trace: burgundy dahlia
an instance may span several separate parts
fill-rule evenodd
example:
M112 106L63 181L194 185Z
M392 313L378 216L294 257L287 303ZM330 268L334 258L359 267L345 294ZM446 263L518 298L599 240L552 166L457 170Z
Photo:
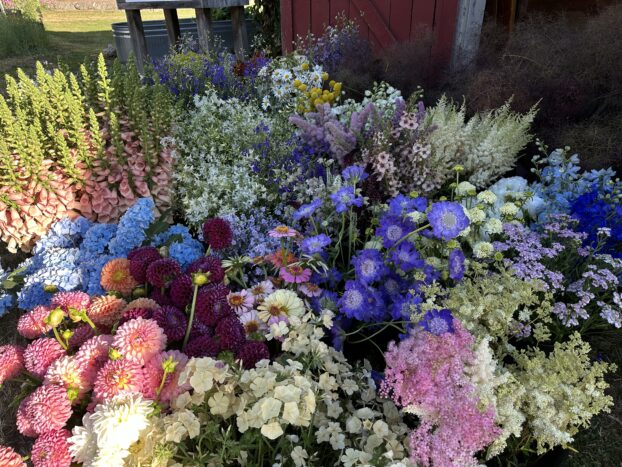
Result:
M154 288L150 294L150 298L157 303L158 307L164 306L168 306L173 305L169 295L168 291L165 290L164 292L158 288Z
M199 307L197 304L196 311L196 318L205 325L215 327L223 318L234 315L230 306L225 298L220 298L214 301L209 301L205 307Z
M199 337L204 336L212 337L214 335L214 331L212 327L206 325L197 319L196 318L193 322L191 331L190 335L190 339L192 340Z
M191 303L194 289L191 276L187 274L182 274L173 280L169 291L169 295L172 303L179 309L184 310L187 305Z
M201 336L189 341L183 351L189 357L194 357L198 358L203 357L210 357L215 358L221 350L219 344L213 337L205 336Z
M240 347L236 353L236 358L241 359L244 369L251 369L255 367L258 362L264 359L269 359L270 355L268 347L265 342L257 341L248 341Z
M162 258L157 248L145 246L147 247L141 247L131 251L127 256L127 259L130 260L130 264L129 268L131 274L137 282L144 284L146 280L146 270L150 264Z
M203 256L190 264L187 269L187 274L200 273L210 273L209 277L209 281L213 283L220 282L224 279L225 273L224 269L223 269L221 260L212 256Z
M235 352L241 348L246 341L246 337L244 327L236 316L231 315L220 320L215 329L215 336L218 340L221 348L224 350L229 350Z
M232 244L233 233L231 228L229 222L221 218L213 218L206 221L203 225L203 232L204 240L213 250L220 250L226 248Z
M146 308L132 308L125 311L119 322L119 326L120 326L128 321L139 318L148 319L152 319L154 312L154 310Z
M69 443L68 438L72 435L68 430L64 429L43 434L38 438L33 445L31 459L34 467L70 467L72 458L69 449Z
M178 262L171 258L165 258L152 262L147 268L146 274L147 282L154 287L167 287L175 278L181 274L181 268Z
M184 338L188 322L188 321L184 313L174 306L165 306L153 313L153 318L164 331L169 342L176 342L180 341Z
M69 347L71 350L75 350L88 340L95 336L95 332L91 326L87 324L84 324L79 326L73 330L73 334L69 340Z

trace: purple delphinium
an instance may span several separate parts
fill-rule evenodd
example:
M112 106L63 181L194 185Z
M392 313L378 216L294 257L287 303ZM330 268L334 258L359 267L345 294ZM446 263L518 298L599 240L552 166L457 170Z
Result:
M340 188L335 194L329 195L335 206L335 212L340 213L346 212L348 208L353 206L360 207L363 205L363 198L356 195L354 187L350 186Z
M314 199L311 203L302 205L298 209L293 215L293 219L297 221L304 218L310 218L317 209L322 205L322 201L319 199Z
M370 284L381 279L381 278L387 274L388 269L384 263L383 257L378 250L370 249L366 249L359 252L352 260L357 279L364 284Z
M414 245L410 242L402 242L391 252L391 259L395 265L405 272L409 272L417 268L422 268L425 263L421 258Z
M324 248L328 246L331 242L330 237L325 234L320 234L315 236L309 237L304 239L301 244L301 250L306 254L311 255L321 253L323 252Z
M380 218L380 225L376 231L376 235L381 237L383 241L383 246L386 248L391 248L411 231L411 229L403 220L396 216L389 215L385 215Z
M469 220L465 213L463 208L459 203L447 201L443 201L433 204L428 216L428 220L432 228L432 232L435 237L444 240L450 240L455 238L464 230L469 226Z
M447 309L443 309L441 310L431 310L426 313L419 323L424 330L433 334L439 336L448 332L453 333L454 332L453 319L451 312Z
M448 261L449 273L449 277L454 280L459 281L463 278L465 271L465 258L464 254L461 249L453 249L449 255Z

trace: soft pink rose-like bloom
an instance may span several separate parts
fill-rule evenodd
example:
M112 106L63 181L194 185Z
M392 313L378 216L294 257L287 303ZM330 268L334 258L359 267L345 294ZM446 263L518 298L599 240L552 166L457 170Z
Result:
M29 417L27 413L28 404L32 398L32 394L30 394L24 399L23 399L18 408L16 414L16 425L19 432L24 436L33 438L37 437L37 433L32 425L32 422Z
M137 318L123 324L117 331L112 342L112 346L122 354L124 359L133 362L143 365L166 347L167 338L164 332L160 327L155 320Z
M249 311L253 307L255 299L253 295L249 294L247 290L243 290L238 292L232 292L227 295L227 299L228 303L235 313L240 314Z
M475 454L493 442L500 432L495 423L495 413L494 406L480 408L480 401L475 388L465 373L465 366L476 358L473 349L474 337L463 328L460 322L454 319L454 331L436 335L423 330L414 331L409 337L398 344L391 343L385 357L387 366L380 393L384 396L391 396L397 405L413 410L421 419L421 424L410 435L411 460L419 464L447 467L456 466L478 466Z
M300 285L299 288L300 292L302 292L305 296L310 297L318 297L322 295L323 290L317 285L313 283L309 282Z
M162 352L153 357L145 366L143 370L145 380L143 393L146 398L151 399L158 399L162 402L169 403L174 400L181 394L191 389L189 382L179 386L179 376L187 364L188 358L186 355L176 350L170 351ZM164 373L163 365L171 356L174 362L177 362L174 372L168 374L158 398L157 390L161 385Z
M133 309L138 308L156 310L160 308L160 305L156 301L149 298L143 298L139 298L132 301L127 304L123 311L124 312Z
M123 299L108 295L94 298L87 312L88 316L96 326L111 327L120 319L127 304Z
M52 363L48 369L44 379L44 383L49 384L56 384L61 386L68 390L76 391L76 398L71 402L77 403L90 388L91 378L89 374L92 370L86 368L78 362L75 356L69 356L65 355Z
M26 463L23 461L21 456L17 453L10 447L6 446L0 446L0 465L3 467L26 467Z
M281 267L279 271L279 275L285 282L292 283L303 283L308 282L311 277L311 270L303 268L299 265L288 265L290 266Z
M0 347L0 385L2 385L5 381L13 378L23 371L24 367L24 348L14 345L5 345Z
M124 359L107 362L99 372L96 377L93 390L94 402L101 402L120 394L139 392L143 392L144 377L141 365Z
M25 414L29 421L33 429L38 435L59 430L63 428L71 416L72 412L71 403L68 398L66 391L63 387L54 385L44 385L37 388L31 395L25 409Z
M38 378L43 378L49 366L55 361L66 353L65 351L57 340L52 338L41 338L34 341L28 346L24 352L24 363L27 370Z
M280 225L269 231L268 234L270 237L277 238L282 238L295 237L299 235L299 234L296 230L284 225Z
M22 315L19 319L17 326L17 330L19 334L28 339L35 339L45 334L51 330L51 326L45 324L44 321L50 313L51 308L47 306L37 306L30 311Z
M67 429L60 430L42 434L35 442L32 449L31 459L34 467L70 467L72 459L69 449L69 443L68 438L72 435Z
M75 360L78 365L84 372L85 378L92 383L95 378L97 373L104 365L108 360L109 350L113 340L113 337L109 335L98 335L87 340L79 349L75 355Z
M58 292L52 297L51 306L52 309L59 307L64 311L68 312L70 308L80 311L85 311L89 306L91 302L91 298L87 293L79 291L71 291L67 292Z

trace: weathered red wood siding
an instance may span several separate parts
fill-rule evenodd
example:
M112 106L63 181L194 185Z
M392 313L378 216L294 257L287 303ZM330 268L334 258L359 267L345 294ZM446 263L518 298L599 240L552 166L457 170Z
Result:
M310 32L317 35L321 34L325 26L334 24L335 17L342 13L359 24L361 35L369 39L376 48L381 49L389 47L398 42L413 41L430 31L434 39L431 56L443 63L448 63L452 48L459 0L281 0L281 14L282 40L284 51L291 51L293 44L298 36L304 37Z

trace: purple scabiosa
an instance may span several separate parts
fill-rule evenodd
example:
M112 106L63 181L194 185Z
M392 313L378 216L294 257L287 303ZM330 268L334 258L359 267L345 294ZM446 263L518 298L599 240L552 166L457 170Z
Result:
M163 330L169 343L180 342L184 337L188 323L188 320L185 314L177 308L173 306L165 306L160 309L153 312L153 319Z
M458 202L442 201L433 204L428 216L428 220L432 228L432 232L435 237L444 240L450 240L455 238L469 226L469 220L462 206Z
M213 256L206 256L198 259L189 265L187 270L187 274L191 275L195 273L210 273L209 280L214 283L221 282L224 278L225 273L222 264L221 260Z
M341 175L344 180L348 182L351 182L355 184L359 182L363 181L368 178L368 174L365 172L364 168L356 165L353 165L348 167L343 170Z
M181 274L181 268L178 262L170 258L165 258L153 262L148 267L146 273L147 282L151 285L158 288L167 287L175 278Z
M268 347L265 342L255 341L250 341L243 344L236 352L236 358L242 361L243 367L248 370L254 368L259 361L270 358L270 353Z
M440 310L431 310L426 313L420 321L419 323L423 329L432 334L439 336L445 333L454 333L454 327L453 323L454 319L449 309L442 309Z
M337 213L343 213L347 211L351 206L360 207L363 205L363 199L361 196L357 196L354 187L350 186L346 186L341 188L335 193L330 195L330 197L333 202Z
M301 249L303 253L310 255L322 253L325 247L331 244L331 240L329 236L325 234L320 234L315 236L305 238L301 244Z
M380 218L380 224L376 231L376 235L382 238L384 248L391 248L399 241L409 233L412 231L408 224L403 221L400 217L389 215L385 215Z
M409 272L415 269L424 267L425 263L421 258L414 245L410 242L402 242L391 252L391 259L395 265L405 272Z
M228 221L220 218L214 218L208 220L204 223L202 228L204 241L214 250L221 250L231 245L233 237L232 229Z
M416 306L422 302L422 298L418 296L409 293L405 296L396 297L393 303L391 310L391 317L395 320L403 320L405 319L409 320L411 316L416 310Z
M461 249L453 249L449 254L448 263L449 273L449 277L454 280L459 281L463 278L465 271L465 258L464 254Z
M387 274L388 269L380 252L374 249L366 249L360 251L352 260L356 275L357 280L364 284L370 284L383 278Z
M301 205L292 216L294 220L298 221L304 218L310 218L318 208L322 205L322 201L320 199L316 199L311 202L312 203Z
M397 274L392 272L384 278L380 286L380 290L383 294L386 299L391 299L399 296L405 288L405 281Z
M426 198L420 197L412 198L400 194L392 198L389 204L389 214L397 217L401 217L413 211L425 212L427 206L427 202Z

